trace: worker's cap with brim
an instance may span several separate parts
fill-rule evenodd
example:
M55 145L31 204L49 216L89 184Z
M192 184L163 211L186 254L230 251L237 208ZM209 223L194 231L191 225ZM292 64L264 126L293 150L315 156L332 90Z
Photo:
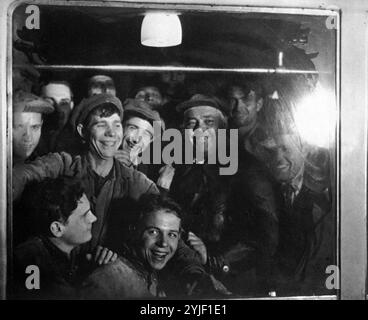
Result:
M20 90L15 92L13 96L13 113L31 112L35 113L48 114L54 112L54 108L51 103L46 100L39 97L31 93Z
M162 120L158 112L152 109L150 105L144 101L136 99L132 99L128 98L130 99L126 99L123 106L125 115L126 117L133 116L141 117L142 118L149 121L151 124L156 121L156 122L160 122L162 126Z
M79 124L83 124L91 112L98 107L103 104L110 104L114 105L117 109L119 113L121 120L123 119L123 113L124 113L121 101L117 97L106 93L95 95L84 99L73 109L70 121L75 131L78 125Z
M194 107L209 106L217 109L223 113L224 114L226 114L226 109L225 107L219 99L213 96L211 97L206 95L200 94L194 94L190 99L179 104L178 104L176 108L177 112L183 113L187 110Z
M109 81L113 83L114 82L112 78L110 76L104 75L95 75L90 78L89 77L89 81L90 83L101 82L107 82Z

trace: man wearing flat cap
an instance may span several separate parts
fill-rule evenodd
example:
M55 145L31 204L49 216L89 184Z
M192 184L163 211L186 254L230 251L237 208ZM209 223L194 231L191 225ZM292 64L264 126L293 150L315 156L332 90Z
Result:
M124 103L123 107L124 109L123 132L124 132L122 141L121 150L118 150L116 154L116 158L127 166L133 166L137 167L139 163L138 157L143 153L158 134L160 132L154 132L154 121L161 127L162 121L157 111L152 110L146 102L135 99L127 99Z
M217 98L200 94L196 94L189 100L177 106L177 110L183 112L183 128L191 131L198 130L202 131L203 136L192 140L193 148L197 144L196 149L201 146L204 156L201 160L195 158L194 163L175 166L175 173L170 190L170 194L184 209L186 213L182 226L189 232L188 241L194 249L202 255L202 263L212 272L221 277L228 273L233 259L240 260L248 254L248 249L240 239L228 235L234 234L227 211L227 201L229 193L229 176L220 176L219 171L219 163L213 164L208 163L209 156L216 148L217 135L218 129L226 129L225 111L224 107Z
M183 127L188 130L201 130L204 137L200 142L204 156L202 160L195 159L193 164L175 165L175 173L170 190L170 195L183 207L186 214L183 219L183 229L188 231L187 241L200 254L207 271L214 274L232 293L240 293L238 284L234 286L248 267L250 257L254 255L254 248L250 245L242 226L242 220L232 214L229 210L229 201L231 176L219 175L220 164L209 164L209 157L216 145L218 129L226 128L226 122L225 118L226 110L217 98L200 94L196 94L189 100L177 106L177 110L183 112ZM199 141L192 140L193 147ZM227 146L218 144L218 148Z
M33 157L40 140L43 122L42 115L52 113L54 110L53 106L48 102L46 100L42 99L35 95L24 91L18 91L14 94L13 101L13 163L23 162Z
M134 169L134 166L128 167L116 159L115 155L123 140L123 130L122 126L123 110L122 104L118 98L109 94L100 94L84 99L73 111L71 118L72 125L80 137L85 143L85 150L81 155L73 156L64 152L51 154L37 159L30 164L13 168L13 195L15 199L20 194L25 184L33 180L41 180L47 177L55 177L63 174L65 175L80 176L92 209L95 213L97 219L92 228L92 239L87 248L89 253L95 256L95 260L100 264L109 263L113 255L111 250L117 253L123 244L126 220L129 210L142 195L155 193L159 193L155 184L142 173ZM189 276L200 277L205 273L194 252L189 252L183 246L178 250L183 258L178 264L184 273L190 268Z
M18 197L25 185L32 180L42 180L48 177L56 177L62 175L80 176L93 210L96 214L97 220L92 229L92 239L89 245L88 251L95 255L97 263L107 263L111 255L109 250L100 248L109 244L109 229L113 226L109 225L109 212L110 204L113 200L125 198L136 200L143 194L152 193L158 193L157 186L143 174L121 164L114 156L122 142L123 132L122 125L123 109L120 100L116 97L109 94L99 94L83 100L73 111L71 118L72 125L79 136L84 142L86 147L79 156L72 156L66 152L52 153L37 159L29 164L14 166L13 173L14 200Z
M226 192L227 178L219 175L218 164L208 164L208 158L211 152L216 151L217 130L226 128L226 121L222 110L222 106L217 98L207 96L200 94L196 94L189 100L182 103L177 106L177 111L183 113L183 128L188 130L194 151L194 164L185 164L176 166L176 170L172 184L171 192L174 196L193 216L193 230L201 236L206 241L217 242L221 236L224 217L222 212L215 213L214 203L214 199L222 201ZM194 136L194 131L204 133L199 137ZM198 213L194 211L203 210L207 212ZM198 156L202 153L201 157Z
M40 151L37 147L40 141L43 122L43 115L52 113L54 109L50 103L31 93L21 90L14 92L13 99L13 137L12 141L13 149L13 164L15 165L24 163L36 158ZM28 214L24 208L21 200L15 202L13 206L13 224L14 228L13 237L13 243L18 243L26 239L28 232L28 228L27 224ZM23 174L20 170L19 174Z
M143 173L153 181L157 181L157 185L165 189L168 189L168 185L165 181L169 178L171 180L174 173L174 168L170 165L153 164L153 163L148 164L140 163L138 158L145 152L150 152L150 159L152 159L152 151L148 148L155 138L160 135L160 131L164 130L164 124L158 112L154 110L144 101L136 99L127 99L124 103L123 137L121 149L116 152L115 156L120 162L129 167L132 166ZM153 126L155 122L157 126Z
M89 97L103 93L107 93L116 96L116 90L114 81L110 76L104 75L93 75L88 81L88 97Z

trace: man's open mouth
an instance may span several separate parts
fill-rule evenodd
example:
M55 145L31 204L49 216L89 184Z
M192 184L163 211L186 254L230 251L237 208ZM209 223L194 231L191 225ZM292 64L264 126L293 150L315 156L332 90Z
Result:
M102 145L108 147L113 147L115 146L117 142L115 141L105 141L101 142Z
M166 257L168 254L168 252L163 252L155 250L151 250L152 257L156 260L161 261L163 261Z
M135 146L136 148L136 144L129 141L127 141L127 145L130 150L134 149Z
M138 153L140 148L138 145L129 141L126 141L127 151L134 152L134 153Z

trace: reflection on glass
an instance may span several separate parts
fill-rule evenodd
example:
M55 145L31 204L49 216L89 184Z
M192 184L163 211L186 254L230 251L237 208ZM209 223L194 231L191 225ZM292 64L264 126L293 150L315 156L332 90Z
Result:
M317 83L317 87L308 95L301 100L296 107L295 118L295 122L302 139L309 143L316 146L328 148L330 145L331 133L331 129L333 129L336 121L334 117L335 111L335 98L333 92L326 90Z

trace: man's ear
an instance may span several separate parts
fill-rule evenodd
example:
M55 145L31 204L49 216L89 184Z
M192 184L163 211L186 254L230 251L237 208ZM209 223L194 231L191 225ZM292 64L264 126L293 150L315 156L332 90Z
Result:
M50 225L50 230L53 236L59 238L64 234L64 230L65 230L64 226L61 222L57 221L53 221Z
M71 101L70 104L70 109L73 110L74 106L74 101Z
M263 105L263 98L261 98L257 100L256 107L256 111L258 112L262 109Z
M77 127L77 131L81 138L85 140L86 138L83 131L84 131L84 127L83 124L78 124Z

